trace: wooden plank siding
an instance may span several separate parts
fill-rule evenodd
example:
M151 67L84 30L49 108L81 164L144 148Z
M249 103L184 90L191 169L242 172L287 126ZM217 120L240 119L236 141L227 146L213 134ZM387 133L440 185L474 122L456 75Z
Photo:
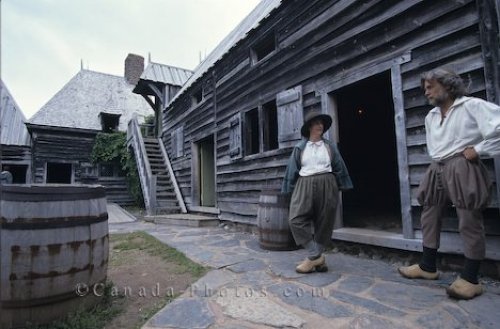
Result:
M420 88L420 76L423 71L449 63L468 81L472 95L486 98L486 89L491 83L484 73L483 45L480 35L477 1L420 1L416 0L394 1L310 1L286 0L207 71L203 76L166 108L163 117L164 131L171 131L184 125L184 155L171 160L182 193L188 205L196 205L196 200L192 200L191 171L191 143L208 134L215 134L217 207L220 211L220 219L255 225L260 191L267 186L280 186L291 149L287 147L235 158L229 154L230 132L230 120L238 113L257 108L268 102L274 102L279 93L298 86L302 87L302 105L304 112L314 109L325 110L322 96L340 87L386 71L399 72L400 76L392 79L400 84L402 98L398 102L405 110L398 114L405 128L397 135L406 136L406 140L398 141L400 150L406 148L407 158L399 161L407 165L399 170L407 172L408 184L400 185L411 198L411 206L416 208L415 191L430 160L426 151L424 118L430 108ZM276 50L254 65L250 56L251 49L270 32L276 35ZM192 90L203 89L203 100L197 106L192 103ZM168 153L171 154L170 133L165 133L162 138ZM492 178L496 179L493 161L487 160ZM496 193L489 208L499 208L498 197Z
M74 133L60 133L53 131L39 130L32 132L32 156L33 158L32 175L34 183L45 183L45 167L47 162L56 163L70 163L73 165L74 179L74 183L80 183L80 166L82 162L90 162L90 155L93 146L96 133L85 134L76 132Z
M72 165L72 184L98 184L103 185L106 191L106 197L109 202L115 202L123 206L129 205L133 205L135 202L128 190L127 182L125 177L102 177L94 170L92 177L86 177L86 169L93 166L91 163L90 158L96 135L98 131L85 130L81 129L60 129L53 127L44 128L40 126L31 126L32 136L32 158L31 175L33 183L41 184L46 183L46 163L64 163Z

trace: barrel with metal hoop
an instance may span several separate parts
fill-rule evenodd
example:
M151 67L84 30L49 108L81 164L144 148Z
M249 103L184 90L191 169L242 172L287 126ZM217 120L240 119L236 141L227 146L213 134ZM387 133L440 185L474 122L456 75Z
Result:
M14 328L24 326L26 322L41 324L60 318L82 307L88 307L98 302L91 289L97 285L103 286L107 275L108 254L109 250L108 219L105 190L102 186L72 185L55 185L3 185L1 197L1 291L2 319L0 328Z
M279 250L283 251L288 250L295 250L297 248L288 224L288 218L290 198L288 194L281 193L279 190L273 189L263 189L259 198L259 205L257 217L259 237L259 244L261 248L268 250Z

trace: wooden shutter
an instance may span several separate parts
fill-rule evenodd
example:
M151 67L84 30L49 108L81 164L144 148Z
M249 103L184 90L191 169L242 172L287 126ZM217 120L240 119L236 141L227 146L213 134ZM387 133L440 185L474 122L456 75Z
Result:
M184 155L184 141L183 126L181 126L171 132L171 142L172 154L173 158L175 158L180 157Z
M241 126L241 115L242 114L238 113L230 119L229 124L229 154L231 158L240 158L242 155L242 149Z
M180 157L184 155L184 139L183 126L180 127L176 129L176 139L177 147L176 149L177 153L177 157Z
M296 142L302 138L300 131L303 121L302 90L302 86L297 86L297 87L281 92L277 95L276 101L277 105L278 127L278 139L280 148L294 145Z
M171 150L172 158L176 158L177 156L177 137L176 130L175 130L171 132L171 146L172 152Z

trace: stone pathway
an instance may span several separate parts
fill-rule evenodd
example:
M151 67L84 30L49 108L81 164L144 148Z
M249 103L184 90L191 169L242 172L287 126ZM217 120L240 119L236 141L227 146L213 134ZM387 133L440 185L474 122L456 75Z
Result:
M448 298L444 290L455 278L455 273L443 273L437 281L410 280L400 277L395 266L381 260L365 259L339 253L330 253L326 255L329 271L325 273L299 274L294 271L295 265L305 257L304 250L288 251L269 251L260 249L257 236L248 233L230 232L218 227L200 228L151 224L142 222L130 223L110 224L110 233L119 233L143 230L180 251L194 261L213 269L154 316L144 325L142 329L173 328L217 328L221 329L270 328L443 328L498 328L500 321L500 290L494 281L485 285L486 292L481 296L470 301L459 301Z

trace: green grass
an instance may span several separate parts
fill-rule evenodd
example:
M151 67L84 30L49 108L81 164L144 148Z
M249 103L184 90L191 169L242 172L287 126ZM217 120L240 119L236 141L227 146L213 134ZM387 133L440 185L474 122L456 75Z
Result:
M174 273L189 273L196 277L200 277L207 272L207 268L195 263L190 260L182 253L162 243L150 235L144 232L133 232L135 233L123 234L115 234L110 237L110 241L116 243L113 249L118 251L135 250L133 249L143 250L152 256L158 256L163 260L176 263L178 266Z
M209 269L190 261L183 253L162 243L150 235L144 232L136 232L125 234L116 234L110 235L110 241L113 245L112 252L121 252L139 250L144 251L153 256L157 256L166 261L176 264L176 268L172 269L174 273L179 274L189 273L196 279L204 275ZM117 296L112 292L113 284L107 282L103 300L98 304L89 310L81 310L69 314L65 319L41 326L27 326L26 329L101 329L115 317L124 311L123 296ZM150 318L168 303L178 296L174 296L168 296L160 300L151 307L143 310L141 314L140 322L134 327L138 329ZM114 266L119 265L120 260L113 260L111 256L109 266Z

